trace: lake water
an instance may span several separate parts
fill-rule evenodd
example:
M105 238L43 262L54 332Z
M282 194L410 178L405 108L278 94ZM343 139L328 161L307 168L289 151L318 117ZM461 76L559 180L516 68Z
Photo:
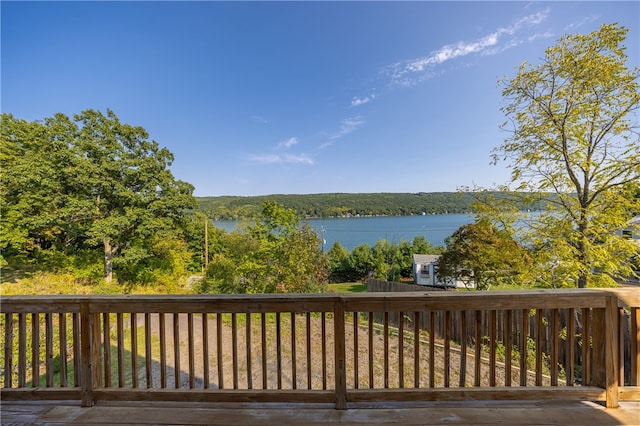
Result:
M359 245L366 244L372 246L380 240L385 239L392 243L397 243L404 239L411 243L416 236L422 236L434 246L444 246L444 240L454 232L462 225L473 222L473 216L466 214L442 214L444 215L362 217L319 219L309 219L308 223L317 231L321 238L324 230L325 248L327 250L332 247L335 241L339 241L341 245L350 250ZM236 221L214 221L215 226L230 231L236 227Z

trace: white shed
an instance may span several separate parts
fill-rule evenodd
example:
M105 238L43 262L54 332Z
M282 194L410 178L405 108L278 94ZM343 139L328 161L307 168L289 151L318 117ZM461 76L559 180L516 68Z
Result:
M416 285L435 286L441 287L446 286L446 284L438 281L437 272L438 261L440 257L439 255L435 255L413 254L413 263L414 281Z
M435 255L413 254L413 263L414 283L418 285L437 287L462 288L473 288L475 284L471 283L466 285L461 280L454 283L441 281L438 276L438 264L440 255Z

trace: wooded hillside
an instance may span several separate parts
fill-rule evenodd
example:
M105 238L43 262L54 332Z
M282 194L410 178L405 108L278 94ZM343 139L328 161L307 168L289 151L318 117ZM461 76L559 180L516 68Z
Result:
M335 193L313 194L279 194L260 196L235 196L197 197L198 210L204 213L212 220L247 218L258 216L265 201L273 201L289 209L293 209L303 217L328 217L380 215L410 215L456 213L470 213L473 200L472 193L445 192L425 193L420 193ZM497 198L501 194L495 194Z

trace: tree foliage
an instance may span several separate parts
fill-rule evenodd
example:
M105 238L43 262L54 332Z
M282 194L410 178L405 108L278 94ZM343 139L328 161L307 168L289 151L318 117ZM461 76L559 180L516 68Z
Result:
M422 236L416 236L412 242L402 240L398 243L391 243L386 240L380 240L372 247L366 244L356 246L350 253L338 242L334 243L327 253L329 269L329 281L334 282L350 282L361 281L371 276L388 281L399 281L403 279L411 279L413 275L413 254L437 254L441 252L441 247L434 247Z
M438 268L438 275L441 279L453 282L462 281L467 285L474 284L477 290L488 290L491 286L506 283L521 283L526 281L526 275L530 268L531 259L527 249L523 248L518 242L514 240L509 232L499 229L487 220L480 220L479 222L467 224L462 226L446 239L446 248L439 259Z
M504 111L509 120L504 127L511 135L494 152L494 160L508 162L511 169L510 188L500 188L528 195L524 203L545 202L548 208L539 215L531 215L519 240L536 250L539 282L544 285L560 284L581 287L612 284L614 278L632 274L628 261L638 249L632 242L619 236L619 231L626 227L634 212L639 212L639 199L633 196L634 185L640 178L640 140L634 122L640 102L638 87L638 68L627 69L624 42L628 30L615 24L606 25L587 35L567 35L547 50L544 59L537 65L522 63L515 77L503 81ZM505 213L514 211L483 203L477 211L481 215L502 223L514 223L514 216L505 221Z
M344 193L312 194L279 194L264 196L239 196L197 197L198 210L215 220L233 220L241 218L255 218L261 216L263 204L268 201L272 201L296 212L302 218L319 218L363 216L378 216L385 215L390 216L457 213L466 213L471 211L471 205L474 199L471 194L451 192L449 193L358 193L354 194Z
M214 253L206 273L205 279L201 285L201 291L210 292L235 293L314 292L324 289L327 281L327 271L326 258L320 248L320 240L314 229L307 224L301 224L294 211L268 200L263 206L262 218L258 220L244 232L232 232L222 236L219 252Z
M87 110L70 118L61 113L41 121L29 122L2 114L2 177L1 184L2 234L1 247L3 255L28 261L48 256L76 254L83 251L102 252L105 280L111 281L114 266L122 279L129 280L141 277L139 268L166 266L176 267L175 260L187 258L182 244L186 210L195 207L191 184L174 179L169 169L173 160L173 154L150 139L145 129L122 123L112 111L103 112Z

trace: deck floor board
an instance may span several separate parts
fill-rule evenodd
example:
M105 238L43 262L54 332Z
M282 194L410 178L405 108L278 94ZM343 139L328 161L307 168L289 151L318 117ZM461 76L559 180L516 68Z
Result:
M350 405L349 409L343 411L335 410L331 404L304 404L182 403L112 403L103 402L89 408L84 408L74 401L48 401L40 402L2 401L0 405L0 421L3 426L26 425L45 426L68 425L254 425L316 425L339 424L364 425L389 424L418 425L588 425L640 425L640 402L622 402L620 409L606 409L598 403L572 401L474 401L453 403L448 402L383 403Z

